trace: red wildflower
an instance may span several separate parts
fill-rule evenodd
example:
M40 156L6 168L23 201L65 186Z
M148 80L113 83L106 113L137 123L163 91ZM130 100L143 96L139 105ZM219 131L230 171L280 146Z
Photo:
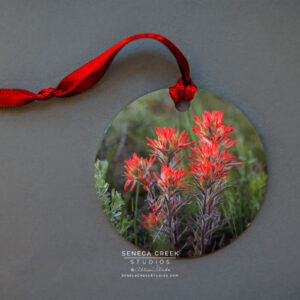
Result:
M176 170L176 169L169 166L165 163L161 163L161 172L160 179L153 171L153 175L155 176L160 187L164 189L173 188L179 188L181 189L188 188L187 183L181 183L184 181L189 177L189 172L188 172L181 167L180 168Z
M172 128L162 127L164 128L157 128L159 127L155 128L155 129L157 136L157 140L146 137L146 138L149 142L147 145L155 149L154 150L153 153L158 154L157 151L166 152L171 153L169 152L173 152L176 158L179 160L176 154L177 153L182 150L185 150L187 146L194 144L194 142L187 143L187 139L189 138L189 134L185 134L185 130L183 130L179 135L179 129L176 130Z
M158 210L160 209L162 204L160 203L161 204L156 203L148 207L148 211L149 210L153 208L154 213L157 214Z
M149 186L150 182L150 174L149 170L155 160L154 156L149 158L151 159L146 159L142 157L138 157L136 153L134 153L132 158L126 161L124 161L126 170L124 174L127 178L127 180L124 186L125 191L132 182L132 185L130 189L131 192L138 181L144 184L144 189L145 189Z
M189 165L194 175L198 176L201 182L206 181L210 181L222 178L227 176L227 171L232 168L232 164L233 165L243 164L240 162L233 162L237 158L231 155L227 149L222 154L219 150L219 146L217 142L212 141L211 144L199 142L198 148L192 148L192 153L195 157L190 157L188 158L196 162L190 165Z
M164 213L162 210L159 214L151 213L150 212L148 217L142 213L141 215L144 220L144 222L141 222L141 225L145 227L149 230L149 228L155 226L159 224L160 222L164 217Z
M227 148L231 147L235 145L236 141L232 141L232 137L227 134L231 133L234 129L229 125L224 124L223 117L223 111L215 111L215 110L211 113L205 111L202 115L202 121L200 117L194 116L195 123L199 126L193 126L192 130L194 131L200 140L209 143L212 141L218 142L219 145L223 145Z
M200 164L194 163L196 164L189 165L194 175L196 175L199 179L202 184L204 180L208 182L209 182L215 179L219 179L227 176L227 173L222 172L223 168L224 170L225 165L219 164L217 165L213 163L209 162L208 162L204 164Z

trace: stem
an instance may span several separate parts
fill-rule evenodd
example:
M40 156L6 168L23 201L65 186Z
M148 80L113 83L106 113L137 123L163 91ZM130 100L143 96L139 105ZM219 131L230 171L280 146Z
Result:
M138 243L137 234L136 226L137 224L137 214L138 206L139 190L139 182L137 182L136 193L135 205L134 218L134 239L136 247Z
M206 237L206 223L203 218L200 222L202 223L201 226L201 235L200 239L201 247L201 255L204 255L206 250L205 235ZM206 210L208 194L208 192L207 190L203 199L203 203L202 214L204 217L205 219L206 215ZM200 208L201 210L201 207Z
M209 235L207 234L210 230L212 226L212 222L210 218L206 221L203 218L201 221L201 240L200 238L201 246L201 255L205 254L207 250L207 246L209 245L211 238L211 232ZM211 208L214 203L212 188L212 184L206 191L203 200L202 214L205 218L206 215L210 217L211 213L212 213Z
M172 222L173 218L172 214L171 210L172 211L170 200L170 197L167 197L168 214L168 232L169 236L170 250L174 250L175 252L175 245L174 240L172 234L173 236L172 226Z
M204 221L202 223L201 239L201 255L204 255L205 254L205 250L206 246L205 243L205 229L206 225Z
M177 222L176 217L176 213L173 218L174 222L174 242L175 246L174 247L176 252L178 246L177 233L177 227L176 229L177 225L176 227Z
M172 219L170 208L170 204L168 201L168 227L169 237L170 249L174 248L173 247L172 233L171 226L171 217Z

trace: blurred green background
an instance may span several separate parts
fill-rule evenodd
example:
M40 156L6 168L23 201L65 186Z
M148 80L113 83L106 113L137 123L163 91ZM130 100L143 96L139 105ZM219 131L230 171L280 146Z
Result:
M232 155L236 156L238 161L242 161L243 165L235 167L228 173L236 187L226 191L226 198L221 213L224 218L230 216L230 222L225 226L223 231L216 233L213 249L216 250L227 245L245 230L251 223L259 209L264 195L267 178L267 167L264 149L256 130L245 116L236 107L225 100L208 92L198 91L191 103L190 109L186 112L177 111L172 100L169 95L167 90L160 90L144 96L127 106L113 121L106 131L97 151L95 167L95 184L100 203L106 215L118 232L129 241L133 242L133 204L136 192L125 192L123 188L125 180L124 174L124 162L135 152L140 156L146 157L150 154L145 137L156 138L155 127L172 127L186 130L190 135L190 140L198 140L192 131L193 115L201 116L204 111L224 110L224 123L230 124L234 129L231 137L238 142L230 151ZM152 244L153 234L145 229L138 223L138 245L142 248L149 250L159 250L164 249L164 241ZM139 210L138 216L143 212L147 212L144 192L141 190L138 204ZM187 151L185 157L189 156Z

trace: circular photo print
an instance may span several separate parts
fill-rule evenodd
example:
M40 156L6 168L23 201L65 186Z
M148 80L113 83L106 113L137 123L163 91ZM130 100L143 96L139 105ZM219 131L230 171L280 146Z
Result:
M177 110L167 90L161 90L144 96L129 105L117 115L106 131L97 151L95 166L95 185L101 207L108 219L121 236L138 247L150 253L167 253L166 256L187 257L198 257L211 253L224 247L236 239L251 224L261 205L267 180L267 167L264 149L256 130L242 112L225 100L208 92L198 91L188 110L184 112Z

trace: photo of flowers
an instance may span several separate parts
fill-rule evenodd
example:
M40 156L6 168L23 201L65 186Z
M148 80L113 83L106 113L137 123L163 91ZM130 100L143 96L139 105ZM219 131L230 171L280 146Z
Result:
M260 139L254 127L240 110L225 100L206 91L198 91L187 112L178 112L166 90L161 90L142 97L126 107L113 121L100 142L95 161L95 185L100 204L105 214L116 230L127 240L140 248L151 252L160 251L175 251L181 257L198 257L211 253L224 247L232 242L251 224L261 205L267 181L267 167L265 153Z

